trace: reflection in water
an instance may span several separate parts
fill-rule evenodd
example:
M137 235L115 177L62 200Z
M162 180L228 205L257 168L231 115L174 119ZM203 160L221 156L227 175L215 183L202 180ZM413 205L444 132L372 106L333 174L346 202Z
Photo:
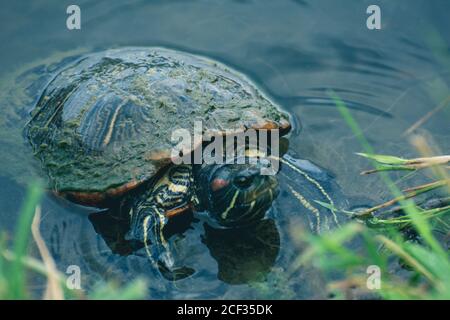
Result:
M238 284L264 280L264 276L271 270L280 249L280 236L273 220L267 219L255 223L255 224L239 228L219 229L214 228L205 223L204 228L205 232L201 237L218 265L218 272L217 277L224 282L232 284ZM123 256L127 256L131 254L146 255L139 249L143 248L143 243L136 244L124 239L129 227L129 221L126 208L122 213L117 210L89 214L89 218L96 232L99 233L113 253ZM190 213L172 218L170 223L166 226L165 231L167 239L174 235L184 234L192 222L198 222ZM182 274L175 276L166 274L165 277L174 280L185 278ZM184 266L188 276L192 274L189 267Z
M211 254L218 263L218 278L223 281L230 284L239 284L257 281L263 281L273 266L278 255L280 247L280 236L276 226L272 219L268 219L260 221L253 225L240 228L228 229L215 229L205 224L205 233L203 241L207 246Z
M93 213L89 215L89 219L97 233L100 234L105 242L114 254L120 254L118 255L126 256L134 252L138 248L124 238L129 229L129 218L125 215L118 214L113 211L105 211L107 212ZM141 247L143 247L142 243Z

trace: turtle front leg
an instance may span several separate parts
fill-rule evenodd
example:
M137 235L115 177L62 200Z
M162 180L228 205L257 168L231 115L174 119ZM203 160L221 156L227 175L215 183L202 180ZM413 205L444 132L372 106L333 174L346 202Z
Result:
M131 217L130 230L126 238L129 240L136 241L143 243L149 260L159 269L163 276L171 280L177 280L191 275L195 270L186 267L174 268L175 263L168 243L164 235L164 228L171 216L187 210L191 201L190 187L192 181L190 168L183 166L178 166L172 168L157 182L149 193L135 203L130 212Z
M144 244L145 251L150 261L166 279L173 281L182 279L192 275L195 271L191 268L185 266L179 267L175 267L175 262L171 252L170 247L164 235L163 230L169 219L166 216L166 212L156 206L150 206L142 209L142 213L138 211L136 215L132 216L131 229L127 236L127 240L133 240L138 241Z
M160 260L169 267L173 265L173 260L166 240L163 233L164 226L166 225L168 220L162 209L155 205L141 207L136 213L131 212L131 218L130 231L127 236L127 239L138 241L144 244L145 250L153 265L157 265Z

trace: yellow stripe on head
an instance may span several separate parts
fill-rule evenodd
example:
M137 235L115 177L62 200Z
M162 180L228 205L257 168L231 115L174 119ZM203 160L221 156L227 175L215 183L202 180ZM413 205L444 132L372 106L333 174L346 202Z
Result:
M238 191L236 191L229 206L227 208L221 215L222 219L226 219L229 212L235 205L235 203L240 192Z

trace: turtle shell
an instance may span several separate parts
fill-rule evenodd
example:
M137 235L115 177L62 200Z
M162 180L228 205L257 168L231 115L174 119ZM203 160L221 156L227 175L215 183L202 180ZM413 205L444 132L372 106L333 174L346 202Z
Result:
M36 160L32 155L28 141L24 140L23 130L29 118L30 112L35 106L47 84L56 73L62 68L74 61L83 53L82 50L73 50L61 53L59 52L49 55L43 59L38 59L22 65L18 68L2 75L0 79L0 108L2 111L2 116L0 116L0 161L3 165L0 168L0 176L5 177L21 185L25 185L32 181L36 181L40 179L39 170L35 170Z
M31 118L26 127L26 133L36 155L44 166L54 190L81 203L94 204L122 194L154 176L157 172L170 163L171 150L174 145L171 138L174 129L187 129L193 133L194 121L202 121L203 129L221 133L227 130L242 130L247 128L264 129L280 128L286 133L290 128L288 117L244 76L219 63L203 57L167 49L154 47L150 48L126 48L111 50L85 55L65 67L49 81L31 114Z

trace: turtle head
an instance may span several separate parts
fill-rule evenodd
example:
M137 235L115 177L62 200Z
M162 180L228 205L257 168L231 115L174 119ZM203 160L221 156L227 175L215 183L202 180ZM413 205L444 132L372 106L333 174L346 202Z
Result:
M202 165L197 174L197 196L200 202L200 205L206 209L213 220L222 226L229 227L240 225L244 225L262 219L279 192L277 179L271 175L262 175L260 164L216 164L214 165Z

